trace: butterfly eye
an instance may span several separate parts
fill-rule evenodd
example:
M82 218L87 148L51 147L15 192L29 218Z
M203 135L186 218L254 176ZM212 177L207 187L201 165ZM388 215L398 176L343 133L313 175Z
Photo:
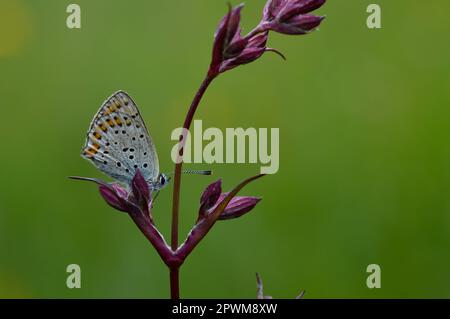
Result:
M159 177L159 183L162 187L163 186L167 183L167 179L165 175L164 174L160 174Z

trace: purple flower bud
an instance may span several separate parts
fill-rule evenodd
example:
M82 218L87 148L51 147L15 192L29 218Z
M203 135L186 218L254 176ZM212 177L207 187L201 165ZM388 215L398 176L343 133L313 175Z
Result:
M293 18L285 23L280 23L274 22L270 23L271 30L281 33L285 34L294 35L302 35L312 31L319 26L321 22L325 17L310 15L306 14L304 15L300 15Z
M325 17L323 16L316 16L308 14L303 14L305 15L300 15L295 17L291 19L289 23L299 28L299 29L303 29L309 31L310 31L316 28L320 25L321 21L325 19Z
M223 61L225 57L225 53L230 45L231 41L236 37L240 30L239 26L240 20L240 14L243 4L242 4L234 8L229 7L229 11L225 17L220 22L215 34L215 38L213 48L213 52L211 65L211 69L217 70Z
M127 199L129 194L127 190L118 184L116 183L113 183L109 184L116 192L119 197L125 199Z
M114 208L120 211L127 212L127 206L124 199L123 199L113 187L106 185L99 185L99 191L101 195L108 204Z
M224 220L237 218L251 211L261 199L257 197L243 196L236 196L229 202L225 209L222 213L219 218L220 220ZM222 199L228 194L222 194ZM221 200L219 198L219 203Z
M268 0L264 8L263 13L263 18L265 21L269 21L276 17L285 4L286 0Z
M269 0L266 5L264 11L262 25L264 25L265 29L285 34L294 35L300 35L309 33L319 26L324 17L316 16L307 13L314 11L319 8L324 4L326 0Z
M226 39L226 43L229 44L233 39L240 29L241 10L244 6L244 4L240 4L231 10L230 15L229 22Z
M227 60L222 63L220 67L219 72L224 72L234 68L238 66L250 63L254 61L263 55L266 50L266 48L245 48L240 55L235 58Z
M200 201L199 220L203 218L207 215L213 212L222 202L226 198L229 193L221 193L222 187L222 182L220 178L219 180L207 186L203 192ZM247 213L252 210L261 199L262 198L247 196L234 196L223 210L218 219L223 220L237 218Z
M225 220L237 218L242 216L247 213L251 211L262 198L257 197L245 196L234 196L231 200L227 205L224 210L220 215L219 220ZM212 199L208 204L210 205L215 197L216 201L207 209L206 213L212 213L216 208L224 199L229 193L222 193L218 197L216 192L214 197L209 197ZM200 211L202 212L202 207ZM204 209L203 213L205 213Z
M325 0L295 0L293 1L288 1L288 4L282 8L278 14L280 21L286 21L292 18L292 17L311 12L321 7L325 2Z
M268 32L260 29L244 37L241 36L241 30L240 26L241 12L243 4L229 10L228 14L222 19L216 32L213 50L213 56L210 68L213 74L221 73L229 70L241 65L247 64L254 61L263 55L267 51L274 51L266 48Z
M203 192L200 201L200 210L199 214L202 216L212 207L215 205L219 198L221 194L221 186L222 182L220 178L219 180L207 186Z
M114 183L110 184L103 181L99 179L82 177L72 176L69 178L77 180L87 181L95 183L99 186L99 191L101 195L108 204L117 210L125 212L129 212L130 204L128 198L129 196L128 191L119 185Z
M144 208L148 207L149 203L151 202L151 198L150 189L148 184L143 176L139 170L136 170L135 176L134 176L131 184L134 197L139 207L143 207Z
M248 44L249 47L257 47L261 48L266 47L266 45L268 38L268 32L263 32L265 33L261 33L254 36L249 39Z
M130 214L137 214L144 213L144 215L148 217L150 222L152 221L151 212L151 207L152 201L150 188L145 179L139 171L137 171L131 183L132 192L131 193L125 188L116 183L107 183L99 179L80 177L70 177L73 179L88 181L96 183L99 187L99 191L101 195L108 204L114 208L120 211L126 212Z
M246 38L242 38L240 32L241 34L240 27L229 45L225 50L224 54L224 58L231 58L236 56L242 52L245 48L246 47L249 40Z

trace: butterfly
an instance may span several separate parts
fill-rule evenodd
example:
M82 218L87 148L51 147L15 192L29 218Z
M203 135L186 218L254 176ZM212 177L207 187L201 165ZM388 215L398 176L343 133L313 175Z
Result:
M86 141L81 153L82 157L88 160L92 163L101 171L118 181L130 185L135 174L139 170L153 191L158 191L168 184L169 178L164 174L159 172L159 162L155 146L150 136L136 104L126 92L122 91L118 91L106 100L102 105L94 117L87 133Z

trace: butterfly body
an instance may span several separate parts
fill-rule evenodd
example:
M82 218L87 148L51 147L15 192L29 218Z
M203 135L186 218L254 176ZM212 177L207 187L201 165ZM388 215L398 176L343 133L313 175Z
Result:
M167 183L169 179L163 174L159 173L159 164L155 146L149 134L136 104L128 94L123 91L118 91L106 100L99 109L91 123L88 131L85 144L82 150L82 157L87 159L93 163L98 169L120 182L130 185L133 178L138 169L153 190L158 190L164 187Z

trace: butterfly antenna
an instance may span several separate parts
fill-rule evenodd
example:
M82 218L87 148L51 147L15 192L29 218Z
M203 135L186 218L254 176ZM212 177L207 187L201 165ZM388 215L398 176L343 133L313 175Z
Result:
M184 174L188 174L205 175L212 175L212 171L210 170L183 170L182 173ZM174 172L171 172L167 174L170 176L174 175Z
M186 174L190 174L205 175L212 175L212 171L210 170L183 170L182 173Z

